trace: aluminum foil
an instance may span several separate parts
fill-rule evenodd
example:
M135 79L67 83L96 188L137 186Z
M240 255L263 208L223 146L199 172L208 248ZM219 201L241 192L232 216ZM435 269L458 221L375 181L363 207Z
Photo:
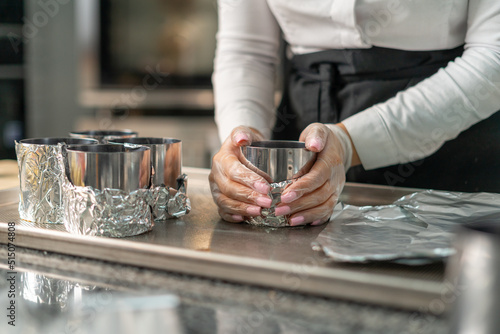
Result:
M150 203L155 221L162 221L171 218L181 217L190 212L191 208L191 204L186 192L187 184L187 174L183 174L177 178L177 189L162 185L162 186L151 187L149 194L149 203Z
M67 231L71 233L81 235L115 237L126 237L136 235L150 231L154 225L154 221L160 221L175 217L180 217L190 212L191 205L186 193L187 183L187 175L183 174L177 179L178 189L174 189L163 185L129 192L123 190L106 188L101 190L90 187L82 187L73 185L68 179L65 173L61 173L60 180L62 186L63 198L64 225ZM59 147L58 158L61 170L66 170L67 164L65 147L62 143Z
M408 264L421 264L441 260L455 253L452 243L456 228L461 224L475 222L485 219L498 219L500 225L500 194L488 193L467 193L426 190L408 195L401 198L390 205L361 207L339 204L331 218L331 221L321 233L313 244L313 249L321 249L330 258L336 261L343 262L392 261Z
M59 150L58 146L48 145L24 144L16 142L15 145L20 174L19 213L21 219L37 223L46 223L61 224L63 221L63 216L60 183L61 169L57 158Z
M149 231L153 228L153 221L148 201L149 189L140 189L129 193L118 189L110 189L98 190L91 187L76 187L69 183L63 184L64 200L64 224L67 231L74 234L95 236L118 237L125 237L137 235Z
M285 227L289 226L289 220L287 216L275 216L274 212L276 207L281 201L281 193L285 190L287 186L293 182L292 180L286 180L284 181L270 184L271 188L269 195L272 199L272 203L270 209L264 208L261 211L261 216L251 217L245 221L252 225L260 226L281 227Z
M57 309L62 310L66 310L68 307L68 296L75 285L68 281L57 279L34 273L26 272L21 274L20 283L21 281L20 297L30 302L37 304L44 304L53 306Z
M81 235L115 237L126 237L140 234L151 230L154 224L149 203L149 189L140 189L130 192L118 189L105 189L101 190L88 187L74 186L68 179L65 173L61 173L61 181L63 196L64 224L67 231L71 233ZM61 170L65 170L67 166L66 152L65 145L59 144L59 150L58 158Z

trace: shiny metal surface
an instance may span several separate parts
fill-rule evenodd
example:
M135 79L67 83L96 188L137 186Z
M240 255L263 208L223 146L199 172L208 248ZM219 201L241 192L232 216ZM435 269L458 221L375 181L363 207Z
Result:
M316 153L305 149L305 143L296 141L261 141L259 142L253 142L251 145L242 147L243 156L246 158L245 165L266 179L269 183L280 182L297 178L308 172L314 163L316 157Z
M181 140L170 138L168 138L136 137L138 138L127 138L115 139L110 142L115 143L127 143L148 146L151 150L151 163L154 173L151 181L153 186L165 185L177 189L177 179L182 173L182 144Z
M74 138L90 138L98 140L101 143L105 143L110 140L121 138L130 138L137 137L138 133L134 131L126 129L127 130L91 130L87 131L71 132L70 136Z
M496 219L487 219L462 226L455 241L457 253L451 260L446 275L447 281L454 285L454 290L449 302L454 302L452 321L454 325L449 333L458 334L472 333L477 334L493 334L500 333L500 280L500 221Z
M20 187L19 200L19 211L22 219L39 223L52 223L57 224L62 223L62 213L61 209L62 199L62 194L60 182L61 170L57 160L58 148L58 143L75 144L84 144L89 145L98 143L92 139L62 138L35 138L33 139L26 139L16 142L16 150L19 172Z
M70 181L76 186L89 186L96 189L103 190L106 188L115 189L119 189L128 192L149 187L150 183L150 172L151 168L150 149L144 146L132 145L106 144L101 144L97 145L71 145L67 147L67 160L66 173Z
M156 224L151 232L124 239L99 238L74 235L65 232L61 225L36 225L20 220L15 207L17 189L0 195L5 204L0 206L0 240L4 240L8 232L7 222L16 221L16 242L19 247L27 247L108 261L189 274L260 286L272 287L298 292L418 310L428 309L430 302L439 297L443 289L443 264L437 264L415 267L384 263L356 265L329 263L323 254L312 250L311 244L326 226L313 226L285 228L258 227L245 224L232 224L221 220L212 199L208 182L208 170L184 168L184 172L190 175L189 183L192 212L187 216ZM395 188L347 183L340 200L359 205L385 204L413 191L413 189Z
M85 315L75 318L76 322L82 323L82 334L108 333L134 334L136 333L153 334L162 333L177 334L181 334L185 333L179 314L180 300L177 296L162 294L163 295L139 296L117 296L98 313L93 321L89 321Z

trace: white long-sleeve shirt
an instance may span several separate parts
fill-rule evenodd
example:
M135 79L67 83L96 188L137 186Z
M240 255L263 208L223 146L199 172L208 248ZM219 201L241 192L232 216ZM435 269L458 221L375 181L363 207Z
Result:
M213 79L216 105L216 119L221 140L225 139L234 127L244 125L256 128L269 138L275 121L274 92L275 70L278 59L280 29L295 55L329 49L383 47L407 50L432 50L449 49L465 44L465 53L435 74L383 103L377 104L343 121L352 139L365 170L417 160L433 153L446 141L454 138L461 132L500 109L500 0L263 0L219 0L219 32Z

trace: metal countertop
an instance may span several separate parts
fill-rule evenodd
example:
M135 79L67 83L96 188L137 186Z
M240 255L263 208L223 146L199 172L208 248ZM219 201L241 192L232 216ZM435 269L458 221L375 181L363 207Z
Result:
M322 253L312 250L311 244L324 227L263 228L244 224L233 224L221 220L212 200L207 178L209 171L204 169L184 168L189 177L188 193L192 203L192 212L184 217L156 224L152 232L130 238L118 239L78 236L67 233L62 225L36 224L20 220L17 209L18 195L17 189L0 191L0 243L5 243L8 222L16 222L16 246L43 250L125 264L207 277L248 284L285 289L291 291L418 310L426 307L442 293L444 264L438 264L412 267L388 263L358 264L354 265L330 263ZM374 205L387 204L418 189L397 188L347 183L340 201L356 205Z

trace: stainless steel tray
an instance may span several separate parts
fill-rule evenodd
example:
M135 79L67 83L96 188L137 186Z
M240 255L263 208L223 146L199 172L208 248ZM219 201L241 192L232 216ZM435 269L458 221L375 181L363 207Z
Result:
M55 252L132 265L195 275L325 296L418 310L427 309L432 300L439 298L443 287L443 264L412 267L393 264L374 264L354 265L329 263L323 254L313 251L310 244L325 226L276 229L224 222L219 217L211 196L207 178L209 171L204 169L184 168L189 177L188 193L192 202L192 212L184 217L157 224L151 232L134 237L119 239L80 236L69 234L62 225L36 224L20 220L17 207L18 201L18 189L0 191L0 243L6 243L8 222L16 222L16 246ZM357 205L387 204L417 189L351 184L347 184L341 198L344 202Z

